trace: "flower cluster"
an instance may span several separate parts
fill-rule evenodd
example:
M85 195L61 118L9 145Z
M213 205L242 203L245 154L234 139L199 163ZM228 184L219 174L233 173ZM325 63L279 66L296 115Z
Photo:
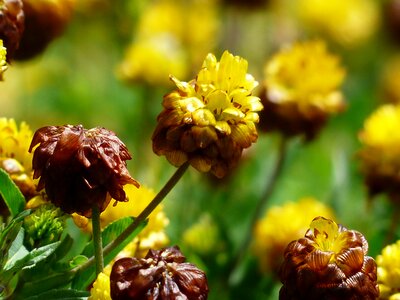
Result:
M367 256L368 244L364 236L359 232L347 229L331 220L320 217L316 217L312 222L304 237L290 243L285 250L284 259L280 273L280 277L283 284L280 293L280 300L345 299L373 300L378 297L379 291L377 280L377 267L373 258Z
M281 206L274 206L268 209L263 218L258 221L254 229L254 240L253 249L260 262L261 269L265 272L273 272L277 274L283 259L282 254L288 244L292 241L302 237L304 233L309 227L309 221L316 216L323 216L330 219L334 219L334 213L329 207L313 198L312 197L300 198L297 202L290 202L286 203ZM302 213L298 214L300 210Z
M372 113L370 117L365 121L363 130L360 132L359 137L362 144L362 147L358 154L361 161L361 169L364 174L366 183L368 187L370 195L375 195L383 192L388 193L395 200L399 191L400 181L398 175L400 168L400 130L400 105L387 104L382 106Z
M261 120L260 124L266 131L277 130L289 136L303 134L309 139L314 137L325 123L329 115L341 112L345 107L342 93L339 88L345 78L345 71L339 64L339 58L329 53L324 42L317 40L293 44L291 47L283 49L269 60L265 67L265 78L264 85L265 91L261 96L265 108L261 114Z
M361 44L368 40L375 32L378 26L380 17L378 5L375 1L369 0L334 0L330 1L318 0L302 0L297 3L298 14L301 20L306 26L315 31L315 30L326 35L339 44L349 47L353 47Z
M387 300L393 300L400 299L400 240L395 243L387 246L383 249L381 254L377 256L377 263L378 269L377 269L379 289L380 289L380 299Z
M263 108L259 98L252 95L252 91L258 84L251 75L247 73L247 61L242 58L225 51L219 63L214 55L209 54L206 58L200 71L195 79L188 82L182 82L175 78L171 77L178 89L164 96L163 104L164 109L158 117L158 124L152 136L154 152L159 155L165 155L169 162L176 166L180 166L186 162L190 163L193 167L202 172L211 172L218 177L224 177L230 169L236 166L237 162L241 155L242 151L256 141L258 136L255 125L259 119L257 112Z
M216 0L189 0L185 1L161 0L150 2L140 18L134 42L127 49L123 62L119 66L118 71L121 78L128 81L141 81L151 84L168 84L168 75L172 73L181 79L192 73L191 67L200 64L204 56L213 48L218 26Z
M45 189L50 201L67 213L76 213L86 216L91 216L91 211L95 204L101 212L105 209L112 198L118 201L127 201L123 185L132 184L138 187L138 182L133 179L126 168L126 163L131 157L126 147L114 133L104 128L97 127L89 130L85 129L80 125L75 126L67 125L65 126L49 126L38 129L35 133L29 149L30 153L35 147L33 158L34 179L41 177L38 184L38 190Z

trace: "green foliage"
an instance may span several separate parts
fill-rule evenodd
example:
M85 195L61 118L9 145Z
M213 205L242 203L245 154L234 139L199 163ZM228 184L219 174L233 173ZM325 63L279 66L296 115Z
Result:
M3 200L8 208L10 212L10 214L14 217L24 209L25 203L25 199L21 192L15 184L10 177L7 172L0 168L0 195Z

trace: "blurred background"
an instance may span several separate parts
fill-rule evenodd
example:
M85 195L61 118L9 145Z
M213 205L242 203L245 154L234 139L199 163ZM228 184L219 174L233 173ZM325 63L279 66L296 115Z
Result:
M271 0L267 1L179 0L82 0L78 1L58 0L69 5L60 5L57 18L47 17L55 22L43 25L42 34L50 33L58 25L61 29L43 51L33 57L17 59L11 62L0 85L0 116L27 122L33 130L46 125L82 124L87 128L102 126L114 131L128 147L134 158L127 163L131 173L140 183L158 191L175 170L164 157L159 157L152 152L151 136L162 108L162 97L174 88L168 77L170 73L183 81L189 81L196 75L207 53L212 52L219 58L224 50L243 57L249 62L249 71L261 84L264 79L264 66L278 50L294 42L319 38L325 41L330 52L338 56L346 74L343 90L347 106L344 112L331 118L314 140L305 143L300 136L290 139L281 175L277 179L272 193L261 214L273 207L310 196L331 208L340 224L363 233L369 242L369 255L375 257L387 242L393 211L392 205L384 195L369 201L356 153L360 148L358 135L366 118L382 103L400 101L400 0ZM274 270L262 265L262 258L253 250L256 237L250 236L250 245L241 259L237 259L260 197L270 177L277 158L280 134L259 132L258 142L244 152L240 165L226 178L218 179L190 168L182 180L163 202L170 222L167 230L171 245L178 244L189 260L205 270L210 284L210 299L276 299L281 285ZM276 223L273 234L279 235L283 228ZM400 236L397 230L390 238L391 243Z

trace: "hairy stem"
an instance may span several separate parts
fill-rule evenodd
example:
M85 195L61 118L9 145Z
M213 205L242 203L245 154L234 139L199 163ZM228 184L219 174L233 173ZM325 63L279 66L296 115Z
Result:
M92 219L93 237L94 251L95 255L96 271L96 278L99 273L103 271L104 266L103 251L102 244L102 240L100 224L100 211L97 205L94 205L92 209Z

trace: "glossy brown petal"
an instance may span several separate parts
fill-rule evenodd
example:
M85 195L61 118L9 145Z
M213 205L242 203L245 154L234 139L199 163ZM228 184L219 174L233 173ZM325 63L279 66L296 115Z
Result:
M132 159L126 147L113 132L99 127L87 130L80 125L75 126L67 125L65 126L49 126L38 129L34 135L29 151L34 151L32 164L34 172L33 178L39 178L38 190L44 188L51 202L68 213L76 213L90 217L93 205L97 205L102 212L112 198L118 201L127 201L123 186L127 184L140 185L130 175L126 167L126 160Z
M0 2L0 39L3 40L4 46L7 50L7 61L10 62L19 46L20 42L24 29L24 19L23 4L21 0L4 0Z
M203 271L199 270L195 265L185 262L185 258L176 245L175 247L165 248L161 250L150 250L144 259L132 258L124 258L119 260L114 263L110 277L111 285L111 297L115 300L127 299L148 300L176 300L174 299L200 300L207 299L208 291L208 286L206 277Z

